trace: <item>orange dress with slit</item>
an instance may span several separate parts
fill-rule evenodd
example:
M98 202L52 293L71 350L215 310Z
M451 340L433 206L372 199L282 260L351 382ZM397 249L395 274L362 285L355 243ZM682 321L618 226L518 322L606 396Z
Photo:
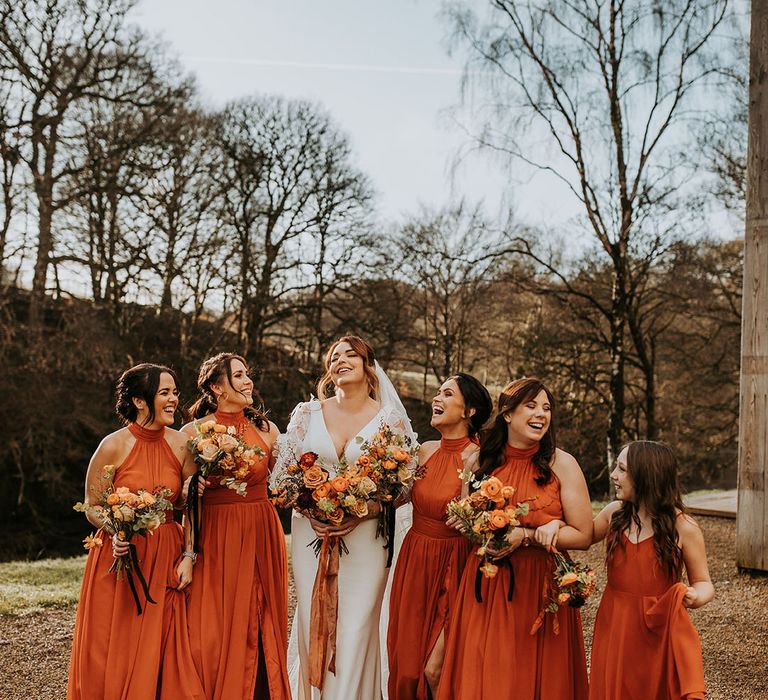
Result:
M189 629L193 658L204 686L206 699L235 700L268 697L272 700L290 699L287 663L288 572L285 540L277 513L268 498L267 489L269 450L260 432L241 412L235 414L216 411L215 418L218 423L235 427L246 444L261 448L266 454L260 457L247 478L247 492L244 497L229 489L217 486L206 487L203 497L199 552L189 602ZM257 689L257 679L264 684Z
M140 566L155 604L147 603L137 580L136 585L143 612L139 616L127 579L118 580L115 573L108 572L114 560L109 537L99 534L104 545L89 550L77 610L67 690L67 700L131 700L135 698L171 700L204 700L203 690L193 664L188 640L185 593L178 590L179 581L176 571L184 545L183 531L168 512L164 523L151 535L133 537ZM164 438L164 429L153 431L131 423L127 428L135 438L135 444L122 464L115 470L114 485L127 487L134 492L140 488L150 491L158 486L170 488L178 501L182 486L181 465Z
M424 669L440 633L447 627L448 618L471 547L470 542L456 530L445 525L447 504L460 494L462 483L457 473L463 469L462 452L470 444L470 438L442 439L440 446L425 464L426 472L423 478L415 482L412 493L413 523L402 544L392 582L387 645L389 664L388 692L390 700L427 700L428 692Z
M547 614L543 625L532 636L531 629L545 602L545 582L553 570L552 558L540 547L517 547L509 558L515 581L512 599L508 601L511 574L508 565L500 565L495 578L481 578L482 603L475 598L475 577L482 560L470 555L451 616L444 663L437 700L514 698L518 700L585 700L588 696L586 663L580 613L577 609L563 605L556 614ZM515 487L517 500L531 499L529 515L521 518L522 526L533 528L563 517L559 482L554 475L546 485L537 485L534 480L539 472L531 460L539 446L526 450L520 450L507 445L505 449L505 462L492 473L505 484ZM557 634L553 623L556 615L559 629Z
M705 688L701 647L699 636L682 601L688 589L660 566L651 537L634 544L622 533L623 548L618 546L608 568L608 580L597 614L592 648L590 678L590 700L703 700Z

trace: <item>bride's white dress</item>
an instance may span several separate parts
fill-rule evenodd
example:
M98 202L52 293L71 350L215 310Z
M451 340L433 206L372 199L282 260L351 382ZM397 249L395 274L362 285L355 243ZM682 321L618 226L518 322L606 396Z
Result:
M379 700L381 696L380 617L382 601L388 574L383 538L376 538L377 519L362 521L344 540L349 551L341 556L339 563L335 674L326 671L322 692L310 686L308 670L311 599L318 561L311 544L316 537L308 519L294 512L292 523L292 562L297 601L289 648L289 672L293 700ZM320 402L313 400L296 407L285 438L297 458L304 452L316 452L330 472L339 461L334 444L325 424ZM370 438L384 422L396 430L403 428L401 415L390 407L384 407L357 434L364 439ZM351 465L360 454L360 444L353 438L344 448L344 456Z

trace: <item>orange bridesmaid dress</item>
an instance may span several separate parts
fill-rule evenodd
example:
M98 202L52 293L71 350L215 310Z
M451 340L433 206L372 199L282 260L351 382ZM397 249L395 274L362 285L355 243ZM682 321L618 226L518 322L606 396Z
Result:
M256 687L257 679L265 680L271 700L290 699L287 671L287 653L288 579L285 541L279 518L267 495L269 451L259 431L242 412L228 413L216 411L215 418L218 423L235 427L247 445L260 447L267 454L258 460L247 480L247 493L244 497L229 489L215 486L206 488L203 498L199 553L189 601L189 630L194 662L204 686L206 698L220 700L266 698L267 687Z
M471 547L470 542L456 530L445 525L447 504L460 494L462 483L457 474L463 469L462 452L470 443L470 438L442 439L440 446L427 461L425 476L414 484L412 493L413 523L402 544L392 582L387 645L389 664L388 692L390 700L428 700L428 689L424 671L427 661L442 630L446 629L448 618Z
M67 691L67 700L131 700L135 698L171 700L185 699L204 700L202 688L194 667L188 642L185 593L177 590L179 581L176 570L184 545L183 531L169 512L163 525L152 535L133 538L142 571L155 604L147 603L137 580L136 585L144 613L139 616L127 581L109 572L113 559L110 539L101 535L103 546L91 549L87 559L77 611ZM181 492L181 466L164 437L164 429L152 431L131 423L127 428L136 440L128 456L115 472L114 485L128 487L133 491L163 486L172 490L177 501Z
M543 625L534 635L530 634L532 626L545 602L544 583L553 570L551 557L539 546L518 547L508 558L514 570L515 582L512 600L508 601L510 570L506 565L500 565L496 577L481 579L482 603L475 599L475 578L481 559L471 556L464 571L451 619L438 700L514 698L518 700L585 700L588 696L586 664L580 612L565 605L554 615L547 614ZM529 515L520 519L523 526L532 528L563 517L559 482L554 474L549 483L542 486L534 482L539 472L531 460L538 449L538 445L526 451L506 445L505 462L492 473L505 484L515 487L517 500L531 499ZM556 615L560 633L555 632L553 620Z
M608 568L608 580L596 618L591 660L589 700L702 700L705 688L701 647L699 636L682 601L687 589L660 566L651 537L634 544L622 533L624 548L618 547Z

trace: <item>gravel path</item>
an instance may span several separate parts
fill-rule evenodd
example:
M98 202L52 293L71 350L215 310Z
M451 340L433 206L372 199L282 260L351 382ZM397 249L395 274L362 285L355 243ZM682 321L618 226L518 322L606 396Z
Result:
M707 544L710 566L716 589L716 599L704 609L691 613L702 638L709 700L751 700L768 699L768 627L765 620L768 609L768 576L740 574L733 563L735 521L700 517ZM5 700L39 699L56 700L64 699L75 609L61 609L20 617L0 616L0 699ZM594 616L599 598L599 591L584 609L584 626L587 644L589 649ZM581 558L590 562L597 570L599 579L603 579L602 548L598 546Z

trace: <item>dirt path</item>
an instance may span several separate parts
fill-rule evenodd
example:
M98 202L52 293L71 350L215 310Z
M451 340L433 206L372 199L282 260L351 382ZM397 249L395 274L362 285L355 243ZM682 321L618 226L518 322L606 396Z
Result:
M768 613L768 577L739 574L733 562L735 521L714 518L698 517L706 538L711 570L717 593L715 600L703 610L693 612L693 619L701 634L704 652L705 670L710 700L751 700L768 699L768 657L768 626L765 621ZM56 700L64 699L75 609L62 609L22 617L0 616L0 699L5 700L39 699ZM593 620L599 598L599 592L584 610L584 626L588 649L590 644ZM599 578L603 579L601 547L596 547L585 557L598 571Z

